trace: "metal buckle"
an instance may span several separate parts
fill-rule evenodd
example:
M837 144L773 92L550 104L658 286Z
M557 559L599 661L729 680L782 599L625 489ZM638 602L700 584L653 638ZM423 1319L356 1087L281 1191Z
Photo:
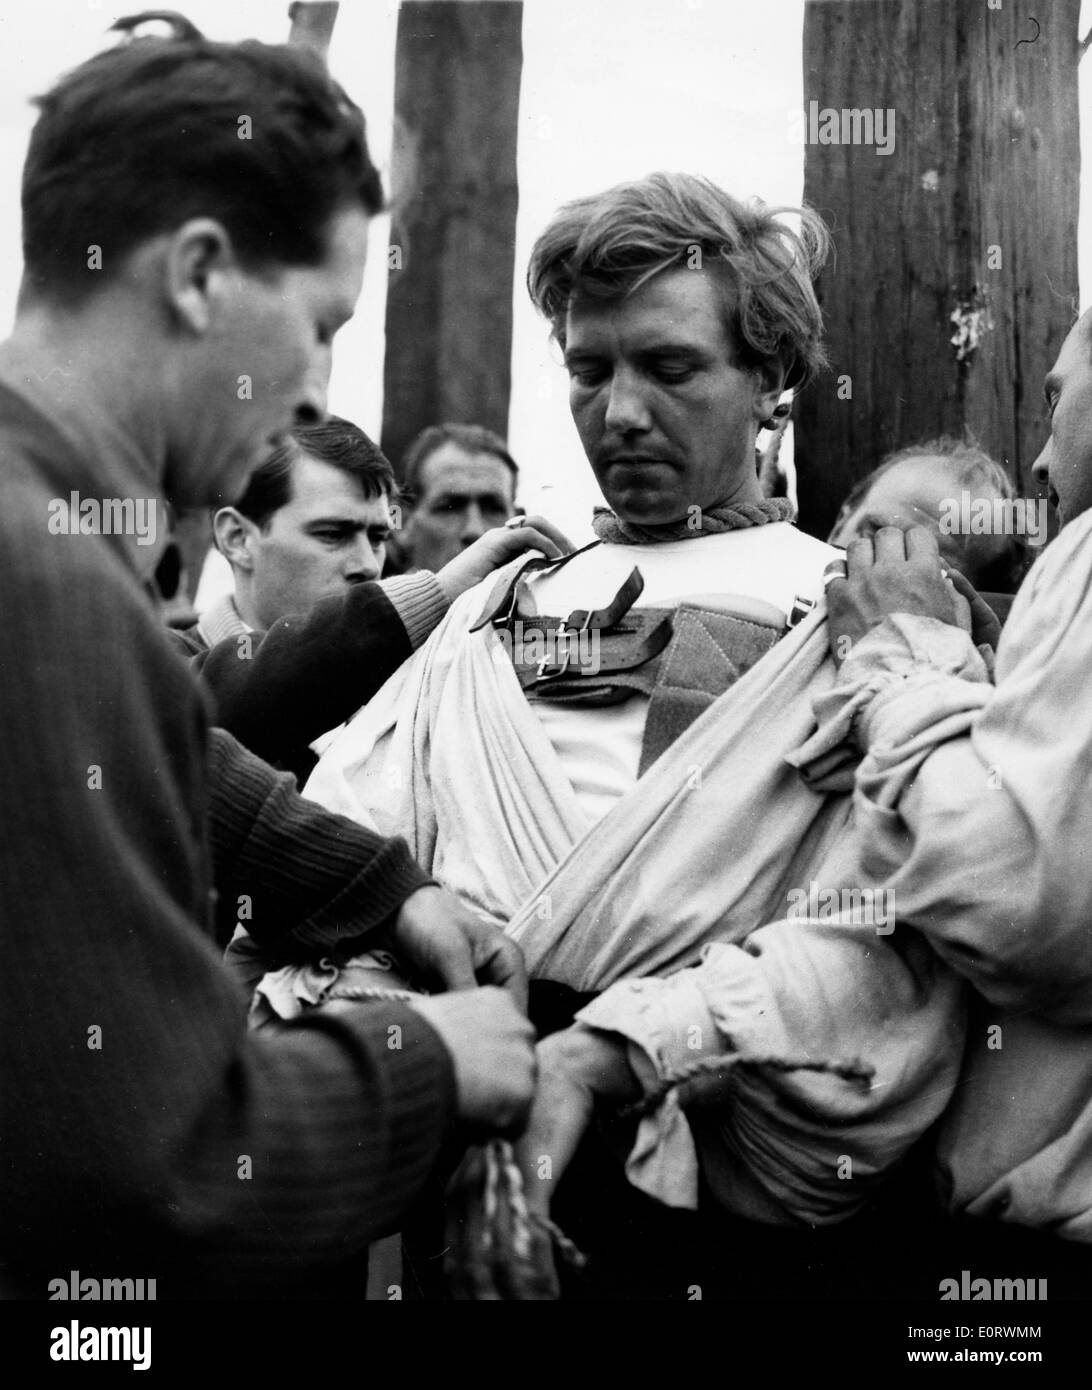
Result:
M550 662L545 658L540 662L536 672L535 682L557 679L565 675L570 665L573 632L568 628L563 620L554 634L555 641L565 638L563 653L564 659L560 664ZM557 669L551 669L547 675L547 666L556 666Z

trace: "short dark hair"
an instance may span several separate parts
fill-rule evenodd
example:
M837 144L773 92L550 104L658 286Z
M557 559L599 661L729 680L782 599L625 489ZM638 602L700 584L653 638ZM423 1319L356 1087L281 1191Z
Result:
M209 41L188 21L169 12L148 12L119 21L112 27L130 33L129 40L82 63L35 102L41 111L31 136L22 182L23 246L27 285L34 294L78 302L110 276L139 244L193 217L211 216L223 224L243 265L256 272L277 265L315 265L324 257L330 219L345 206L360 206L371 216L383 208L383 188L367 151L363 115L328 74L320 58L306 47L245 42L234 44ZM136 26L155 18L171 24L173 37L132 36ZM101 270L89 271L89 243L101 247Z
M830 235L820 216L808 208L769 208L757 200L744 204L707 179L689 173L657 173L563 205L537 239L528 265L527 286L533 303L551 323L554 335L564 348L564 320L572 298L584 295L609 302L623 299L662 271L686 268L705 269L719 276L725 287L726 326L741 365L749 370L778 364L786 373L786 389L801 389L826 362L822 342L822 316L812 283L829 253ZM785 212L799 220L799 232L778 218Z
M285 444L249 476L245 494L234 504L236 509L264 530L276 512L288 504L293 497L292 474L294 466L303 455L331 465L357 480L366 498L386 496L393 501L397 496L397 487L392 467L378 445L353 423L336 416L329 416L323 423L294 428Z
M483 426L472 424L445 423L427 428L414 437L404 452L402 463L402 485L404 494L412 501L419 496L421 475L426 461L444 444L453 443L471 453L485 453L497 456L513 474L513 496L518 478L519 470L504 441L499 435Z

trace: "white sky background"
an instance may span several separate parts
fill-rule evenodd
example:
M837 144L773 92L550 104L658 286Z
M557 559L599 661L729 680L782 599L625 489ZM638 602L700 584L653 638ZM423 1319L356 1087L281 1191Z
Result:
M759 195L768 203L796 204L803 193L803 148L788 139L787 113L803 106L800 38L804 0L524 0L524 60L519 121L519 181L510 444L523 472L521 499L528 510L544 510L578 541L591 535L587 519L598 494L567 411L567 382L544 325L529 305L521 281L533 239L559 203L659 168L705 173L739 196ZM28 99L104 45L114 16L138 12L148 0L11 0L0 12L0 335L11 328L20 273L19 188L21 166L34 113ZM372 156L389 182L397 5L394 0L342 0L330 55L331 70L366 112ZM388 219L373 223L371 256L356 317L337 337L329 406L378 436L381 420ZM289 35L288 0L172 0L210 38L282 41ZM1092 238L1084 237L1079 258L1083 307L1092 287ZM1092 63L1092 56L1081 65L1081 108L1092 126ZM1083 160L1082 210L1092 207L1092 161ZM1092 25L1092 0L1083 0L1081 33Z

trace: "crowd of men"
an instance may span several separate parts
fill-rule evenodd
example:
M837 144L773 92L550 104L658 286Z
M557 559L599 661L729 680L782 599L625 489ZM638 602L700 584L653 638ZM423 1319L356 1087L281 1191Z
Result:
M692 174L657 174L564 205L534 243L527 288L564 355L573 420L604 501L586 547L516 508L517 467L502 438L476 424L430 425L394 469L356 424L327 413L331 342L360 294L369 222L384 206L359 111L307 50L207 41L188 26L156 39L136 34L69 73L41 101L23 177L24 275L14 332L0 348L0 427L7 483L0 550L7 653L0 679L3 922L0 1283L6 1296L40 1298L58 1270L156 1278L160 1298L364 1296L369 1246L401 1232L406 1283L424 1297L535 1298L935 1295L938 1281L978 1259L986 1273L1050 1276L1087 1295L1092 1234L1092 877L1085 862L1092 711L1081 698L1085 640L1092 644L1092 316L1074 325L1046 382L1053 428L1036 467L1064 529L1036 562L1020 527L967 528L953 498L1014 518L1023 502L1002 467L966 440L907 441L848 497L828 543L797 529L792 503L765 484L757 442L825 363L815 288L830 237L814 211L789 222ZM149 587L166 542L106 524L128 498L208 511L234 586L187 628L168 628Z

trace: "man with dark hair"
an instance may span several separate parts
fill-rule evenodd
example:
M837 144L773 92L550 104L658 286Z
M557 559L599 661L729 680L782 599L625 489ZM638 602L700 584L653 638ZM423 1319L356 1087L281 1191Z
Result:
M403 459L402 483L409 515L399 547L404 553L404 563L420 569L438 570L482 536L489 528L501 525L514 515L518 468L500 436L482 426L469 424L443 424L425 429L409 444Z
M381 576L391 527L391 508L396 487L392 468L378 447L356 426L333 415L321 424L296 428L285 445L253 473L239 502L219 509L212 520L216 544L233 569L235 593L204 615L197 629L208 641L254 628L264 630L288 613L306 614L321 598L344 594L349 587Z
M0 757L0 870L5 968L0 985L1 1146L6 1167L0 1202L7 1290L40 1295L56 1269L135 1270L158 1277L160 1297L330 1288L373 1238L395 1227L434 1169L453 1124L493 1133L520 1124L533 1074L517 952L429 882L406 848L299 799L292 784L209 723L208 700L161 630L142 585L158 559L154 522L164 503L204 507L239 495L256 463L296 425L324 418L332 336L352 314L361 287L368 223L380 200L360 114L314 56L299 49L207 42L188 27L175 39L137 38L78 67L43 98L24 177L27 268L13 334L0 348L0 432L5 468L0 575L7 625L0 714L7 736ZM243 1003L216 950L240 921L266 946L337 952L348 939L395 948L417 983L462 992L316 1013L284 1031L247 1035Z
M434 574L424 571L373 583L382 573L397 488L391 466L379 448L353 423L331 415L321 424L296 427L284 445L253 473L239 502L217 510L212 522L218 547L232 566L236 586L186 631L172 633L215 696L218 722L258 755L304 780L316 761L309 745L347 719L430 634L457 596L516 555L534 547L555 556L562 537L540 517L516 531L501 528L488 531Z

